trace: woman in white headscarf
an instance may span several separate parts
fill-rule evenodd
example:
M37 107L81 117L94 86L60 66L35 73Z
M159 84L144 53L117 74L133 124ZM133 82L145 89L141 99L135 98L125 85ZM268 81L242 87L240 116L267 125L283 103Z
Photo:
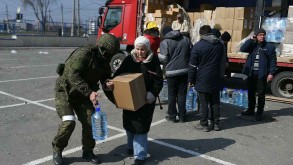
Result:
M147 134L149 131L152 120L153 114L155 107L156 97L158 96L163 85L163 78L162 71L160 67L160 63L157 57L153 55L151 49L149 40L144 36L139 36L135 41L135 48L131 51L131 55L127 56L122 63L119 69L114 73L114 77L124 73L142 73L144 77L145 84L147 93L146 97L147 103L146 105L136 111L123 110L123 126L127 133L128 150L127 151L128 154L133 154L135 158L134 164L143 164L147 156L147 149L148 145L147 138Z

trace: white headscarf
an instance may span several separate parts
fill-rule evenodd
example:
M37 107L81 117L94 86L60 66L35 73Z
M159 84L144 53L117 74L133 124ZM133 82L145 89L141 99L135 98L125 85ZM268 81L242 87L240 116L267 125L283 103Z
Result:
M135 46L138 44L142 44L146 46L148 52L152 49L150 47L150 43L149 39L144 36L140 36L136 38L135 43L134 41Z

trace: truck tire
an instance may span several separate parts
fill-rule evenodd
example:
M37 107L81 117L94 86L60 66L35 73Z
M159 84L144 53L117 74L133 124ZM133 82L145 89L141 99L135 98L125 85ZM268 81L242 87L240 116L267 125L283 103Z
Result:
M119 68L122 63L122 62L126 56L126 55L122 53L118 53L114 55L111 60L110 63L111 68L112 72L114 72Z
M271 92L272 92L274 96L281 97L289 98L293 98L293 72L289 71L285 71L277 74L273 79L271 85Z

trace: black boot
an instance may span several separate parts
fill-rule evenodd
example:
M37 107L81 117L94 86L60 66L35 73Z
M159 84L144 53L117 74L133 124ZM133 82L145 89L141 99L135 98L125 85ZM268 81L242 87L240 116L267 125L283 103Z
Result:
M94 164L99 164L100 162L98 158L93 152L92 150L87 150L89 151L83 151L82 158L89 161L90 162Z
M241 115L248 116L255 116L255 114L254 110L248 109L246 110L241 112Z
M60 152L53 152L53 161L55 165L62 165L63 164L62 157L62 153Z

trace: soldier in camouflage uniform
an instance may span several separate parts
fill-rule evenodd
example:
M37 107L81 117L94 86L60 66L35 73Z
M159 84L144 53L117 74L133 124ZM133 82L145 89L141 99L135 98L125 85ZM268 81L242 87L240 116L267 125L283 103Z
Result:
M65 64L61 65L57 68L57 73L61 76L56 80L55 93L56 110L58 115L62 120L61 124L59 125L58 132L52 143L53 149L53 162L57 165L62 164L62 150L68 145L68 141L75 127L75 113L82 125L82 140L83 158L95 164L99 163L98 158L94 155L93 150L95 146L95 141L92 136L91 116L94 111L94 105L96 102L96 97L99 95L95 92L99 89L99 83L104 84L103 89L106 89L105 81L111 76L111 70L109 64L109 62L113 56L118 52L120 47L118 39L114 36L110 34L103 34L97 42L97 46L92 46L82 47L75 50L66 61ZM106 97L110 93L104 90Z

